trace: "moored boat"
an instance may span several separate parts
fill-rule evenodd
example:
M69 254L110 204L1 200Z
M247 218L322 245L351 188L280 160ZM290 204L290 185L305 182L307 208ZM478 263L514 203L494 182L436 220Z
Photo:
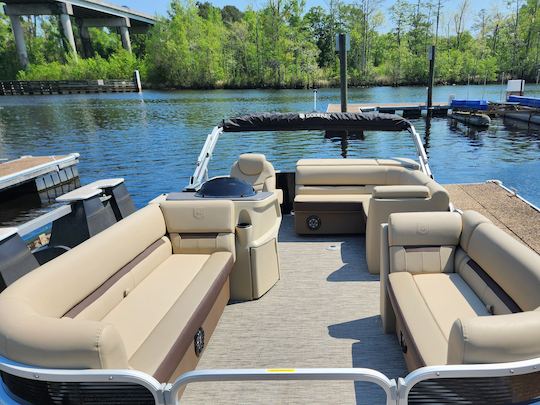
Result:
M394 404L419 403L529 403L540 398L540 256L474 211L458 212L451 203L448 192L434 179L423 144L412 123L392 114L360 113L254 114L226 120L212 130L203 146L192 177L184 190L155 197L149 204L15 282L0 294L0 359L3 401L51 402L148 403L218 403L220 394L229 396L231 402L357 402ZM277 171L264 155L253 153L240 154L227 176L210 177L209 164L220 137L256 131L322 131L409 132L414 159L379 156L369 159L299 159L294 172ZM250 385L255 381L320 381L301 391L299 385L281 384L278 388Z
M450 118L463 123L467 125L471 125L481 127L486 127L491 124L491 120L488 115L474 112L454 111L449 114Z

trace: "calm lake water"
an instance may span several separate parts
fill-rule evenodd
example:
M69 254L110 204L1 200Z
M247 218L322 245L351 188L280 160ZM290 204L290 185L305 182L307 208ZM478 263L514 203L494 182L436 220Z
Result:
M217 90L168 92L146 91L141 95L136 94L0 97L0 159L10 159L25 155L59 155L78 151L81 155L79 167L82 185L105 177L124 177L137 206L141 206L158 194L182 189L186 185L206 136L213 126L226 117L253 112L274 111L287 112L310 111L314 108L312 90ZM481 182L487 179L499 179L534 203L540 206L540 130L512 121L495 120L488 130L479 131L452 124L447 118L434 118L425 142L435 178L441 183ZM298 158L339 157L345 152L340 141L325 140L321 133L264 133L224 134L218 143L211 167L211 175L226 174L239 153L262 152L279 170L292 171ZM364 140L350 140L346 149L347 157L414 157L414 147L408 133L367 133ZM419 87L377 87L362 89L349 89L349 102L378 102L383 103L425 100L426 89ZM441 86L434 89L434 101L445 101L451 93L458 98L486 98L497 102L504 96L500 85L484 86ZM318 93L318 111L324 111L329 103L339 103L339 89L321 89ZM424 119L411 120L421 135L425 136L426 124ZM540 86L526 85L527 95L540 96ZM12 221L3 217L4 226Z

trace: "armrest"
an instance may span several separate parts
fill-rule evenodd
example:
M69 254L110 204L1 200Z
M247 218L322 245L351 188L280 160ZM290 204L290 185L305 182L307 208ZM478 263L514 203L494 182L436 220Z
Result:
M390 272L389 245L388 247L388 224L381 224L380 247L380 312L384 333L391 333L395 332L395 328L396 318L388 294L387 288L388 280L388 276Z
M448 364L469 364L492 363L518 361L538 357L540 353L540 310L526 312L492 316L485 316L467 319L457 319L454 323L451 330L448 343Z
M283 201L283 190L281 189L275 189L275 191L274 191L277 196L278 201L279 205L282 205Z
M2 355L15 361L36 366L56 368L70 368L81 369L85 368L100 369L110 368L121 369L129 368L125 347L121 337L113 325L95 321L77 319L49 317L36 313L31 306L18 299L12 298L0 300L0 338Z
M420 198L423 199L430 197L430 190L427 186L415 185L395 185L393 186L376 186L373 191L373 198L388 199Z

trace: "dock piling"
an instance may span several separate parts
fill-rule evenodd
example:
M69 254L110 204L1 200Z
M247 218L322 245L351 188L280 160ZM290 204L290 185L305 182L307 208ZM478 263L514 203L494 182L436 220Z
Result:
M432 111L432 96L434 80L435 53L435 45L430 45L428 48L429 72L428 86L427 101L427 117L431 119Z
M136 90L138 93L142 93L142 87L139 70L135 70L134 73L134 82L136 89Z
M341 32L338 36L338 46L340 65L340 82L341 104L341 112L347 112L347 55L347 34Z

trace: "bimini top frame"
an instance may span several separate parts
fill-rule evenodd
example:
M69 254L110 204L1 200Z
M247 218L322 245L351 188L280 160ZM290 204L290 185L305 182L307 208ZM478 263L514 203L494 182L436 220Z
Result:
M428 163L428 159L420 137L411 123L402 117L394 114L374 113L266 113L242 116L225 120L220 125L216 126L208 136L197 161L195 170L185 191L196 191L208 178L208 166L217 142L221 133L226 132L282 131L303 131L307 130L334 131L408 131L412 136L417 151L417 155L421 170L429 176L433 177Z

